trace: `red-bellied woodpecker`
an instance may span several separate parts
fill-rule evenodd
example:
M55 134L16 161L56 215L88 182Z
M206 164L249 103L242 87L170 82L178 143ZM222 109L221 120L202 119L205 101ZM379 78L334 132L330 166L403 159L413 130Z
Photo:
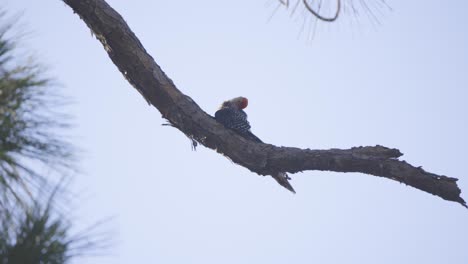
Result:
M263 143L258 137L253 134L250 130L251 127L247 119L247 114L242 110L247 107L248 103L247 98L243 97L236 97L236 98L223 102L219 110L215 114L215 118L218 122L222 124L227 128L234 130L236 133L249 140L260 143ZM282 186L294 193L295 191L288 181L290 179L288 175L284 172L277 172L271 176Z

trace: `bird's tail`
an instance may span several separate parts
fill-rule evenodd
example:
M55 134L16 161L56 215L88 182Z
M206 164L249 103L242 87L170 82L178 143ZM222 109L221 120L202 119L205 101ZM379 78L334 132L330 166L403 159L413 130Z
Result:
M263 143L262 140L261 140L251 132L249 131L248 131L243 134L244 138L249 139L247 140L251 140L258 143Z
M294 189L290 183L289 184L289 180L292 179L284 172L279 172L272 176L279 184L293 193L296 193Z

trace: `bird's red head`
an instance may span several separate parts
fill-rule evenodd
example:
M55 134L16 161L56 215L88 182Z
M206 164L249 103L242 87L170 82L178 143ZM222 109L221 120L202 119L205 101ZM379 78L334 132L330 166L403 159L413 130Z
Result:
M248 105L248 99L244 97L239 97L239 102L238 104L240 109L245 109Z
M223 105L222 103L221 108L228 107L233 107L239 109L245 109L248 105L248 99L244 97L237 97L230 100L223 102Z

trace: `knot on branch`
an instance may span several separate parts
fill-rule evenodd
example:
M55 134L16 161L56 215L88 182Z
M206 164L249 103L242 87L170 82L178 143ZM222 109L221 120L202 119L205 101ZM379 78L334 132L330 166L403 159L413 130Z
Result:
M375 145L377 146L355 147L351 148L351 149L353 156L360 158L369 159L385 159L398 158L402 156L403 154L397 149L393 148L389 148L379 145Z

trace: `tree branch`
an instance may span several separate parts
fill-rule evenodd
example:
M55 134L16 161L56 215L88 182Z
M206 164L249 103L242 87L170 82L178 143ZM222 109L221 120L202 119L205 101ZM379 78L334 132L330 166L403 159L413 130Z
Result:
M382 146L368 147L358 147L345 150L338 149L322 150L315 150L286 147L278 147L273 145L251 142L239 136L232 131L225 128L206 113L189 97L180 92L148 53L120 15L103 0L62 0L74 10L88 26L103 45L109 56L128 81L141 93L148 103L156 107L167 120L191 139L226 156L234 162L248 169L261 175L271 175L279 171L283 171L293 173L305 170L313 170L343 172L358 172L383 177L401 182L416 188L438 196L446 200L455 201L466 207L465 201L459 196L461 192L456 183L457 179L426 172L422 168L413 166L397 159L403 154L399 150L387 148Z

